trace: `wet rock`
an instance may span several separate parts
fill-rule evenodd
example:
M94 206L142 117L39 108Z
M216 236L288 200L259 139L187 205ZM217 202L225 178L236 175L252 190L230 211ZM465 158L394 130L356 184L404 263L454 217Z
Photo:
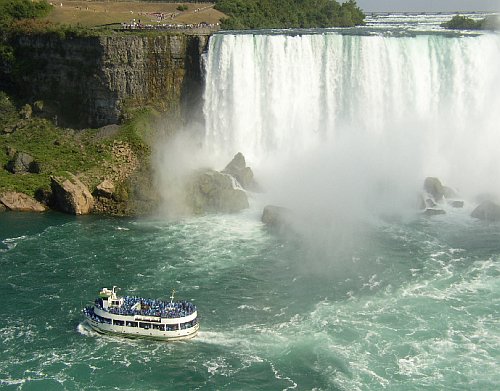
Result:
M450 199L454 199L459 198L458 192L454 189L450 187L446 186L443 186L443 194L445 198Z
M40 212L46 211L46 207L37 201L33 198L23 193L15 192L6 192L0 195L0 204L3 204L3 206L12 211Z
M268 205L264 208L261 220L266 226L274 228L280 228L290 223L291 213L290 209L283 207L272 205Z
M424 189L427 193L431 195L435 202L438 202L442 200L445 193L444 187L443 186L439 179L434 177L427 177L424 182Z
M481 220L488 221L500 221L500 205L490 200L485 200L481 204L477 206L471 214L472 217L477 218Z
M234 157L230 163L226 166L222 172L233 176L244 189L254 191L258 191L258 186L254 178L253 172L250 167L247 167L245 159L242 153L238 152Z
M186 202L191 211L196 214L211 213L233 213L249 207L248 199L246 194L243 190L235 188L233 180L229 175L209 169L203 169L195 172L189 179L185 188Z
M88 188L74 175L72 173L66 172L65 176L61 177L51 177L51 186L55 208L66 213L77 215L82 215L90 213L93 206L94 200Z
M455 208L463 208L464 204L464 201L462 200L449 200L447 201L449 205Z
M437 208L427 208L423 213L424 215L429 217L432 216L438 215L442 215L446 213L444 210Z

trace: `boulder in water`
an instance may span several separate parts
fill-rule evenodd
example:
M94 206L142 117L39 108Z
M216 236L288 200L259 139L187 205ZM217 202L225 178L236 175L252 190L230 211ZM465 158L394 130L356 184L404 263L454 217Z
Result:
M15 192L6 192L0 195L0 202L3 206L12 211L35 212L42 212L46 210L46 207L37 201L33 198L23 193Z
M253 172L250 167L247 167L245 159L242 153L238 152L234 157L230 163L226 166L222 172L233 176L244 189L254 191L258 190L258 186L254 178Z
M261 221L267 226L271 228L282 228L290 223L291 215L291 210L287 208L273 205L267 205L264 209L262 214Z
M78 215L82 215L90 213L92 209L94 201L90 192L86 186L74 175L72 173L66 172L65 176L59 177L51 176L51 187L53 195L54 207L59 210L71 214Z
M446 213L443 209L435 208L426 208L423 214L428 217L437 215L441 215Z
M448 203L451 206L455 208L463 208L464 204L464 201L462 200L449 200Z
M500 221L500 205L490 200L486 200L477 206L471 214L472 217L477 218L481 220L488 221Z
M247 196L244 190L235 188L233 179L230 175L209 169L201 169L192 174L187 183L185 188L186 192L186 202L191 211L196 214L211 213L233 213L249 207Z
M438 202L442 200L445 193L445 190L442 184L438 178L434 177L427 177L424 182L424 189L427 193L431 195L435 202Z

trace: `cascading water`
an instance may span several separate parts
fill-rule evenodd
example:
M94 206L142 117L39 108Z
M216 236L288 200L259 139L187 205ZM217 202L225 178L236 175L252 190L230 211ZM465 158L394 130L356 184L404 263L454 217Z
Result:
M357 188L341 181L341 185L352 193L380 187L380 183L403 183L414 192L425 176L436 176L465 193L493 192L500 193L500 131L500 101L498 91L500 84L500 38L493 34L474 36L451 36L440 33L421 33L413 36L369 35L345 35L335 32L303 34L217 34L211 38L208 54L204 111L206 122L205 145L208 151L222 162L238 151L243 152L249 162L259 170L283 172L291 164L303 173L302 180L313 172L324 177L339 177L347 171L369 186Z

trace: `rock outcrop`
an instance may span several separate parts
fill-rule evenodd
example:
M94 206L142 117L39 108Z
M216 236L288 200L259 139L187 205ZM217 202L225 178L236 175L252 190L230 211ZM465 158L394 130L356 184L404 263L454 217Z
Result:
M258 191L258 186L254 178L253 172L250 167L247 167L245 159L242 153L238 152L234 157L230 163L226 166L222 172L233 176L244 189L252 191Z
M15 192L6 192L0 195L0 203L6 208L12 211L35 212L42 212L46 210L46 207L37 201L33 198L23 193Z
M267 226L271 228L276 228L280 229L285 227L290 224L291 215L291 211L287 208L273 205L267 205L264 209L262 214L261 221Z
M471 214L472 217L477 218L481 220L488 221L500 221L500 205L490 200L484 201L475 208Z
M437 215L446 213L443 209L439 207L444 201L453 208L462 208L464 205L464 201L460 199L458 193L450 187L442 185L441 181L435 177L427 177L424 182L423 189L424 190L418 201L418 208L424 210L424 215L429 216Z
M23 152L15 152L13 158L7 163L6 168L9 171L14 174L33 172L34 173L39 173L39 164L37 164L32 156L27 153Z
M185 188L186 194L186 202L191 211L196 214L211 213L233 213L249 207L247 196L244 190L235 188L233 179L230 175L209 169L201 169L192 174L187 183Z
M28 64L16 82L20 95L30 100L35 101L43 99L42 112L52 119L57 116L57 121L60 125L76 127L99 127L120 122L124 113L124 104L131 106L153 105L161 110L167 110L179 107L178 103L182 101L190 108L201 95L202 86L201 65L201 56L208 42L209 34L159 34L153 36L138 34L114 34L90 37L76 37L65 39L53 34L39 34L19 35L12 43L16 51L16 56L23 59L23 64Z
M51 177L51 187L53 195L53 200L55 208L66 213L77 215L82 215L90 213L92 209L94 201L92 195L88 189L76 176L71 173L67 172L64 177Z
M438 178L434 177L427 177L424 181L424 189L427 193L431 195L435 202L437 202L441 201L445 193L444 187L443 186Z
M94 195L100 197L109 198L107 199L112 199L115 191L115 186L113 182L107 179L103 181L98 185L97 186L95 192L94 190Z

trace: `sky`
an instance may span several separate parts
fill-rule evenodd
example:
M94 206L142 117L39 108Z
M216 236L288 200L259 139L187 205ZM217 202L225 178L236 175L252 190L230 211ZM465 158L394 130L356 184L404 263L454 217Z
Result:
M357 3L360 8L366 12L375 11L383 12L390 11L406 11L410 12L419 11L433 12L446 11L500 11L500 0L356 0Z

